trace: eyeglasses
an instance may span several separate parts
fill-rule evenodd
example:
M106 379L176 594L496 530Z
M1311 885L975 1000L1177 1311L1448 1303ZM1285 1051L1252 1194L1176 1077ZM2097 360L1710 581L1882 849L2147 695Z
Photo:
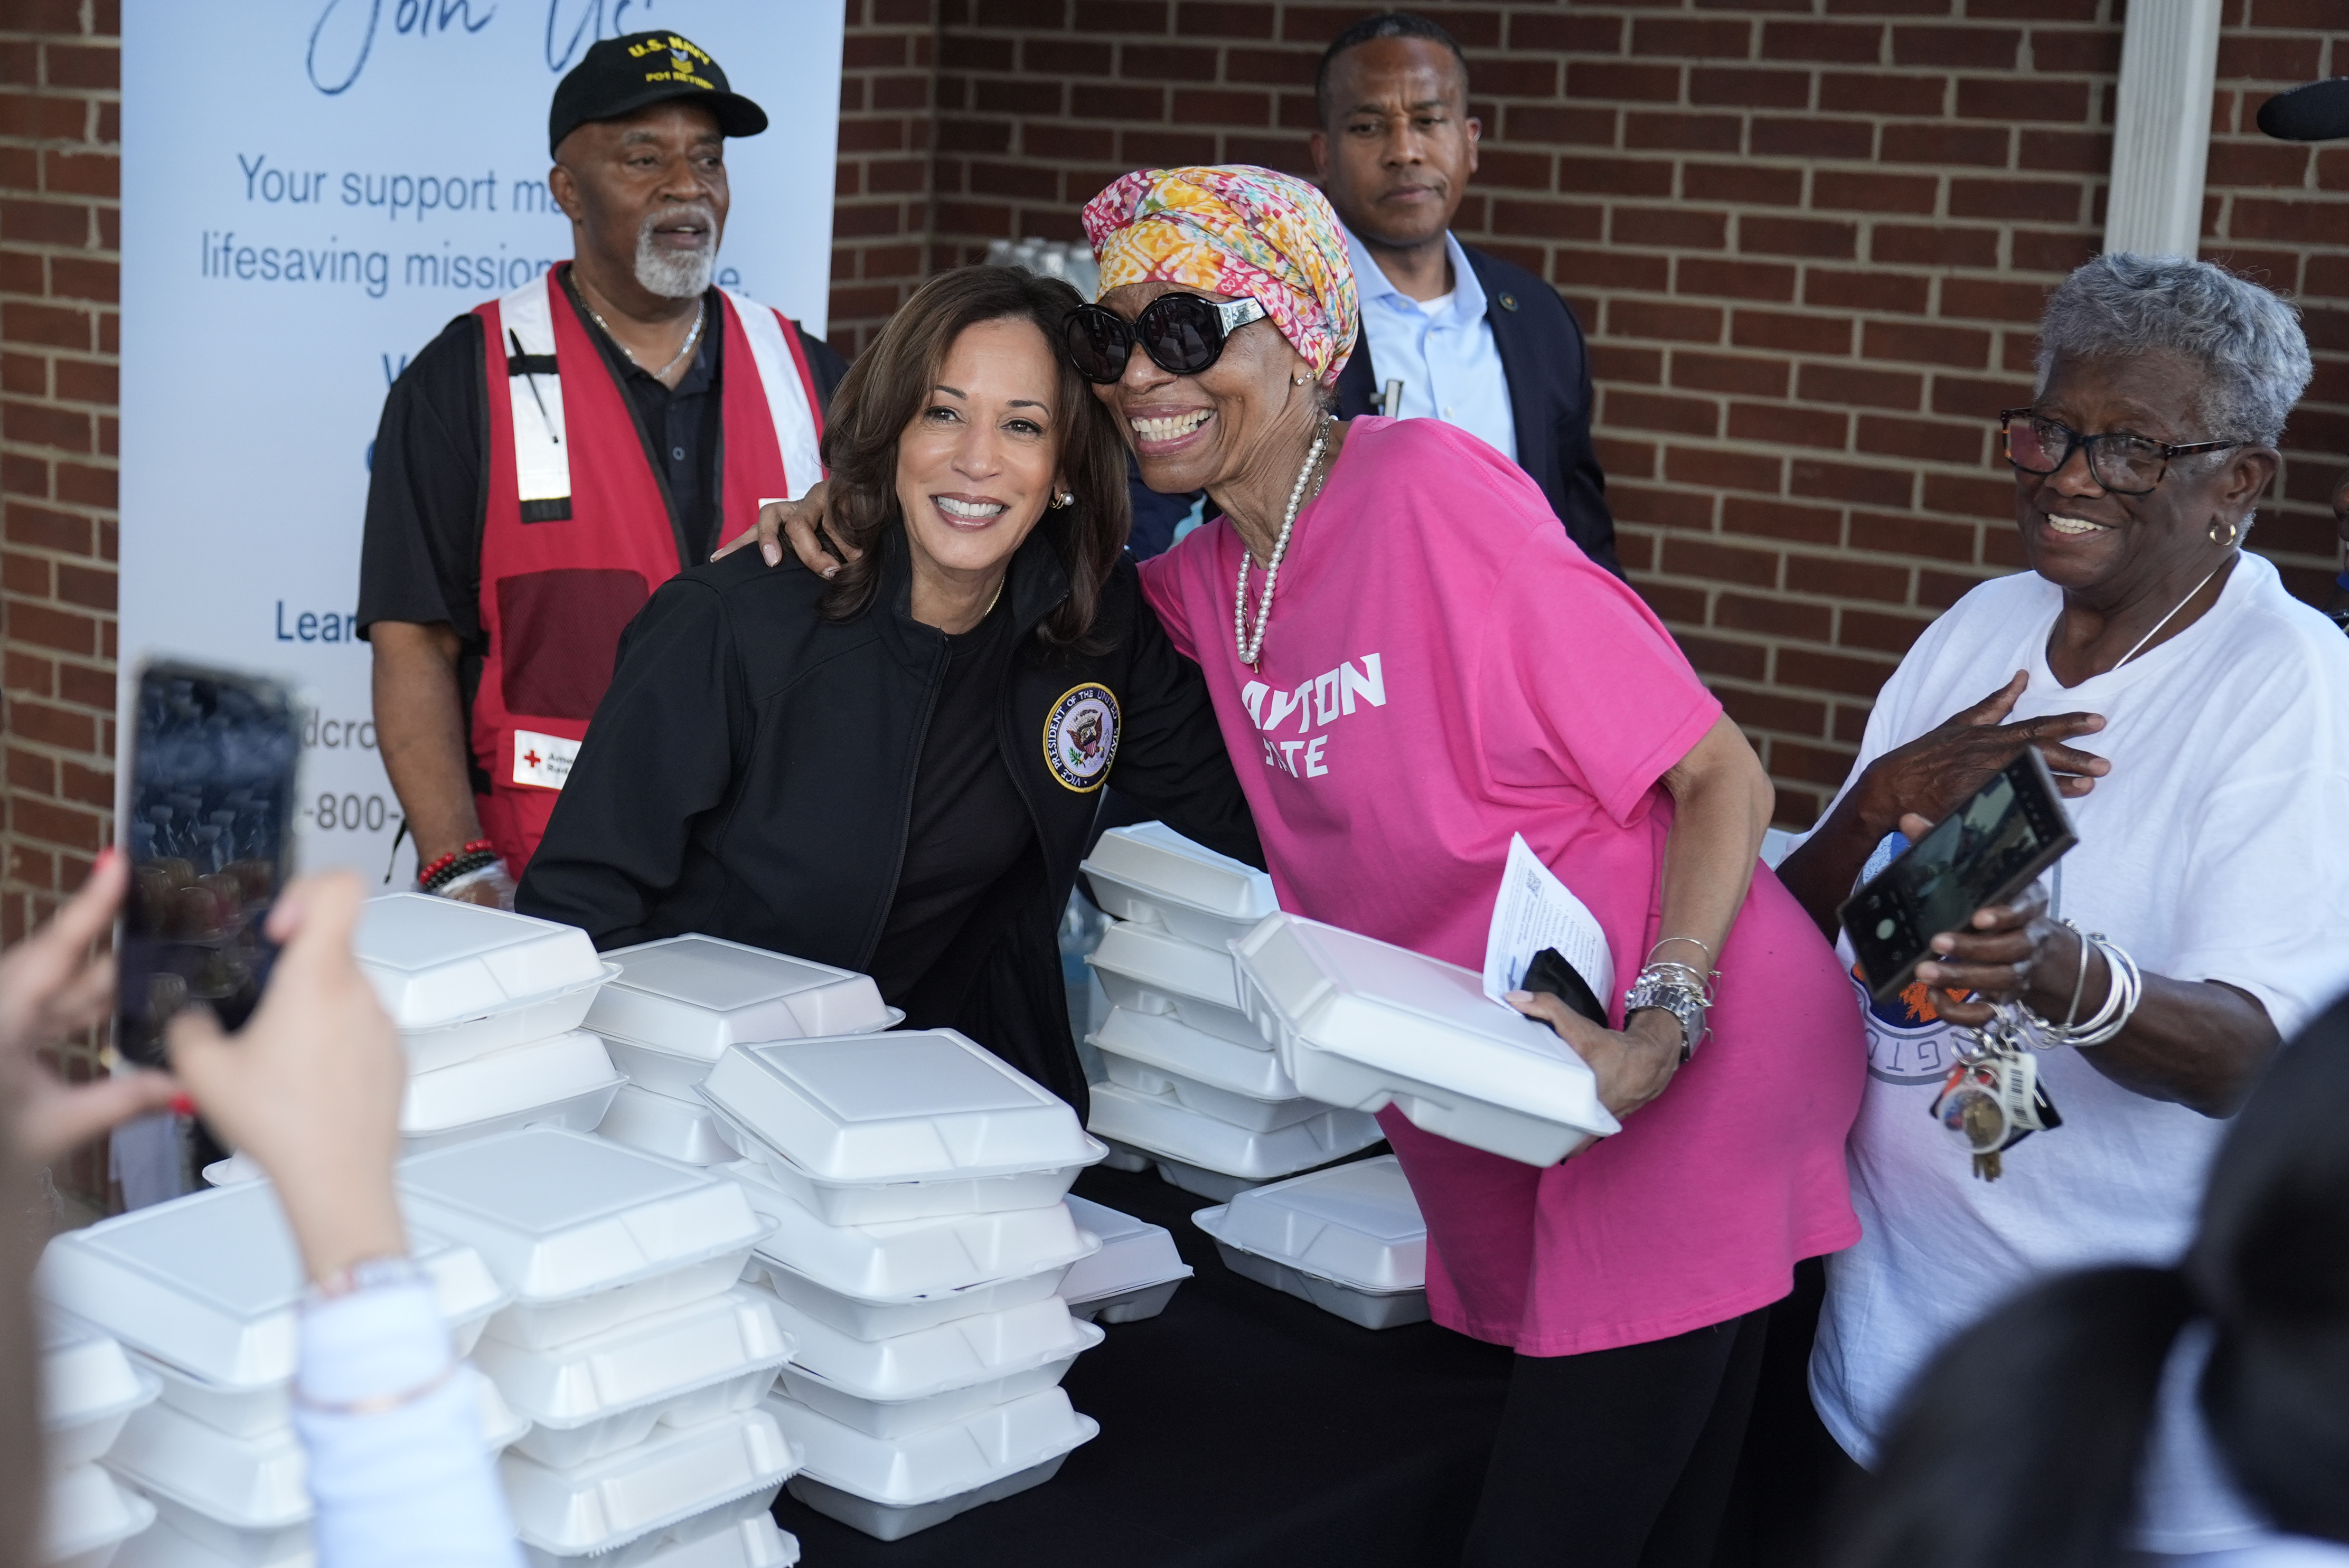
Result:
M2164 443L2127 433L2082 434L2055 420L2038 416L2032 408L2002 410L2000 423L2005 459L2017 470L2036 475L2054 474L2065 465L2075 449L2085 449L2091 476L2106 491L2136 496L2151 492L2164 477L2168 460L2177 457L2230 449L2246 444L2240 441L2209 441L2183 444Z
M1081 305L1065 319L1064 336L1070 358L1079 373L1093 383L1111 386L1122 378L1137 343L1155 365L1173 375L1190 376L1205 371L1218 360L1232 331L1268 315L1263 304L1247 297L1219 304L1189 294L1167 294L1150 303L1132 323L1097 304Z

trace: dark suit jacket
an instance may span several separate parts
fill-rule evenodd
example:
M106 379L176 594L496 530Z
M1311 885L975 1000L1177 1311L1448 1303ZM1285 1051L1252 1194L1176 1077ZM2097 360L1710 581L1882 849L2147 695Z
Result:
M1488 316L1512 400L1517 462L1537 484L1571 537L1591 559L1620 577L1613 524L1604 496L1604 477L1589 438L1593 388L1583 335L1572 314L1550 285L1521 267L1464 244L1463 249L1488 300ZM1338 380L1339 415L1348 418L1374 412L1382 389L1365 334L1358 335L1354 352Z

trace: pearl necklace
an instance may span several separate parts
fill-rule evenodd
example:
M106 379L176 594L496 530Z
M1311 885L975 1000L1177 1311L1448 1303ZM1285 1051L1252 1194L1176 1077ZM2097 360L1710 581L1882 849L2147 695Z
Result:
M1235 605L1235 636L1240 661L1253 668L1257 666L1267 630L1278 576L1309 481L1319 462L1334 417L1325 414L1288 499L1282 526L1265 571L1265 586L1252 637L1247 631L1247 583L1252 558L1244 544L1237 578Z

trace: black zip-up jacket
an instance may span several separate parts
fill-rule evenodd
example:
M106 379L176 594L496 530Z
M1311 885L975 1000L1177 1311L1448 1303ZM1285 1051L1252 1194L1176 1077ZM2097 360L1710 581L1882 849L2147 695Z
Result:
M769 568L753 550L686 572L660 587L622 635L616 671L517 897L523 912L585 927L601 950L687 932L706 934L861 971L868 968L892 907L905 851L918 757L948 658L942 634L910 618L910 568L902 539L890 539L874 605L846 623L817 614L823 581L807 571ZM1263 857L1198 667L1175 651L1143 598L1134 566L1122 559L1104 590L1095 632L1108 653L1052 655L1031 634L1068 593L1062 560L1040 526L1016 554L1005 583L1015 624L996 733L1041 848L990 889L962 939L990 944L957 1026L1084 1111L1086 1088L1069 1027L1056 934L1102 793L1065 785L1045 753L1047 725L1071 688L1098 685L1113 694L1119 717L1108 777L1182 832L1257 866Z

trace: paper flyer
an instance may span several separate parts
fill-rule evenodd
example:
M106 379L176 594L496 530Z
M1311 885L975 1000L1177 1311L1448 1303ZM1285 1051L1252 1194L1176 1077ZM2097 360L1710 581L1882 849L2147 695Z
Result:
M1483 978L1484 992L1500 1005L1506 993L1518 988L1534 955L1545 948L1555 947L1600 998L1608 997L1615 987L1614 967L1605 934L1591 912L1535 854L1521 835L1514 835L1490 926Z

